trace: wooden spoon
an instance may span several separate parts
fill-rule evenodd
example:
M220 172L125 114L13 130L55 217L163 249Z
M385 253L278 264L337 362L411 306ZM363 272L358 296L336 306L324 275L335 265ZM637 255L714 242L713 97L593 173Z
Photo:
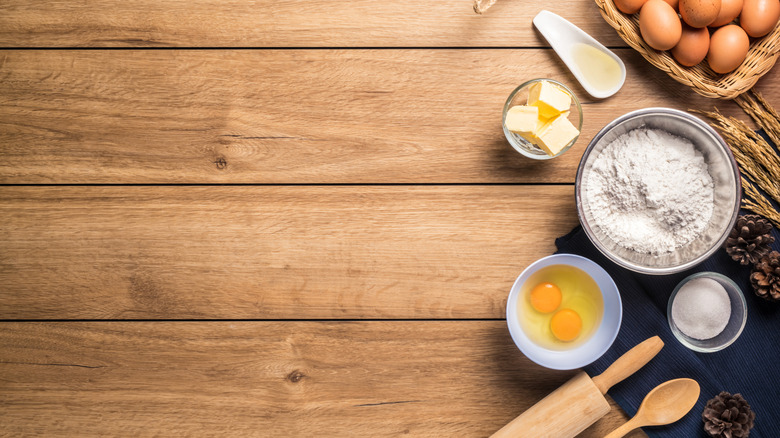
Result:
M635 416L627 422L609 434L604 438L620 438L638 427L664 425L676 422L688 413L696 403L700 394L699 384L694 379L682 378L667 381L659 385L649 392L642 402Z

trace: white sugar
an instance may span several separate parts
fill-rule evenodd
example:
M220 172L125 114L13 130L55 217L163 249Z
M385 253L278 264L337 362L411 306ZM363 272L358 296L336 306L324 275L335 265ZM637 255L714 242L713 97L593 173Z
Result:
M701 277L690 281L681 287L674 299L672 306L672 318L676 326L686 335L695 339L704 340L713 338L722 332L728 323L731 312L730 300L727 290L717 281L711 278Z

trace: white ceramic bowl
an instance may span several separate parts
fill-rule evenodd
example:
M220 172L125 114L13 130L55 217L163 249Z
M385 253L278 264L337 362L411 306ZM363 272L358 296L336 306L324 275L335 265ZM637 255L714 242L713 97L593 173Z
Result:
M604 354L614 341L619 331L622 319L622 302L616 285L608 273L596 263L586 258L571 254L555 254L541 259L533 263L522 272L513 285L508 298L506 315L510 336L523 354L536 363L545 367L558 370L576 369L591 363ZM572 349L564 350L553 350L540 346L532 341L522 329L518 312L518 300L522 299L521 294L522 286L529 277L542 268L554 265L569 265L580 269L592 277L601 291L604 306L602 319L598 327L588 340Z

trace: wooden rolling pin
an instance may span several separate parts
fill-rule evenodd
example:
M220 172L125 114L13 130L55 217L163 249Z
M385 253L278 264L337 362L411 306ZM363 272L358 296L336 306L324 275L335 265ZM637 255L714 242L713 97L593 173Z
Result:
M591 379L585 372L581 372L492 435L492 438L526 437L543 438L572 438L597 421L609 412L610 407L604 395L612 386L636 372L652 359L663 347L663 342L657 335L637 345L620 357L601 374Z

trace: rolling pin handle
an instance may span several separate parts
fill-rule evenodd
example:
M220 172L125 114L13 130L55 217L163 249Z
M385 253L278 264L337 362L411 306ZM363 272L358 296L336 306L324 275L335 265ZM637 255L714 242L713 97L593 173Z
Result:
M650 361L662 348L664 344L659 336L654 336L637 345L621 356L601 374L592 378L593 382L604 395L614 385L623 380L637 371Z

